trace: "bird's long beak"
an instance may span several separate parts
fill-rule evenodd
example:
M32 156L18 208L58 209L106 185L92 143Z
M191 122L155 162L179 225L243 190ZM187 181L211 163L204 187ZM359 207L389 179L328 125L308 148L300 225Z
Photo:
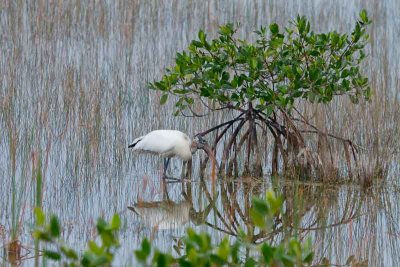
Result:
M202 148L207 154L215 164L217 168L218 170L219 168L219 166L217 161L210 147L206 145L205 144Z

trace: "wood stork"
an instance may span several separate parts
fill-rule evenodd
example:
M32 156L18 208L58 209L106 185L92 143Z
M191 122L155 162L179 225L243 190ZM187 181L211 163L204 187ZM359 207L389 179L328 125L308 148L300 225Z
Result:
M164 164L163 177L165 178L170 159L173 157L179 157L185 162L189 161L194 153L199 149L203 150L216 162L211 150L204 139L199 135L196 140L192 140L183 132L175 130L154 130L143 136L134 139L133 143L128 146L128 148L133 148L133 150L144 153L156 154L164 158Z

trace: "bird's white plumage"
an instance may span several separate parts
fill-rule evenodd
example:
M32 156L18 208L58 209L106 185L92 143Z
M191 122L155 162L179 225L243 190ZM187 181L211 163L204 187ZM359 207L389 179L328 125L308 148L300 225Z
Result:
M163 157L172 157L176 156L180 158L185 161L191 159L192 154L190 149L191 141L189 137L185 133L175 130L155 130L145 135L135 139L132 145L134 150L156 154L157 154Z

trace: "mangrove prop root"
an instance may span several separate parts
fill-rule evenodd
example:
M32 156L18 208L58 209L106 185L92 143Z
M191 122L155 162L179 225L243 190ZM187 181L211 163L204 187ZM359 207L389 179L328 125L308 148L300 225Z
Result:
M292 114L288 113L284 110L277 110L269 115L260 110L254 109L250 103L247 110L241 110L241 113L233 119L218 125L196 135L197 136L204 136L211 133L215 133L213 139L212 148L214 151L221 142L221 140L225 140L219 171L220 174L238 174L238 156L243 149L243 146L246 142L245 161L245 170L250 170L250 165L254 166L252 169L258 174L262 174L261 148L258 147L259 137L256 133L262 133L263 137L267 137L270 133L273 139L269 139L269 143L272 147L271 169L273 176L277 174L280 168L285 172L296 167L313 169L318 173L324 173L323 169L329 168L329 161L333 164L333 153L331 145L327 147L329 152L330 160L320 160L319 151L313 152L308 143L306 145L305 136L306 133L316 134L320 136L319 141L328 143L328 137L343 142L344 153L344 157L348 170L349 176L354 176L354 170L358 170L358 150L359 146L355 145L352 141L320 130L315 126L310 123L296 110L295 111L300 114L301 118L295 118ZM301 166L299 157L301 153L299 152L307 153L307 163L303 166ZM206 166L208 159L205 157L202 161L202 167ZM254 164L250 164L251 160L255 160ZM355 163L355 169L351 165ZM247 124L245 131L242 131ZM261 128L261 132L256 130Z
M220 168L220 172L223 170L225 170L225 167L228 155L231 147L239 132L242 128L246 121L247 120L242 120L232 134L232 135L224 149L224 151L222 157Z

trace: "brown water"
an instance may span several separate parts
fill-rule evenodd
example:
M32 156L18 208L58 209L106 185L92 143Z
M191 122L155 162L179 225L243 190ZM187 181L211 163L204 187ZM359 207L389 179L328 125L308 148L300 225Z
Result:
M33 222L32 209L35 205L36 170L40 160L43 174L42 197L44 211L58 215L63 224L63 238L74 247L83 249L88 239L94 238L96 217L110 218L116 211L122 218L121 248L117 265L132 265L132 251L144 237L151 237L159 249L170 250L188 226L211 233L215 242L227 232L233 239L239 228L247 228L246 221L250 201L253 196L263 195L266 189L272 186L285 196L285 225L280 225L272 235L255 237L255 242L266 238L277 242L289 235L298 235L301 239L311 237L316 251L316 264L325 257L333 263L344 264L352 254L357 261L366 261L372 266L393 266L399 261L399 196L397 163L393 160L386 183L379 181L367 191L357 185L330 186L319 184L298 184L272 180L267 176L257 181L218 182L213 194L208 178L200 179L198 175L198 155L194 160L193 182L169 184L166 192L161 185L161 161L157 157L133 155L126 145L136 137L154 129L179 129L191 135L216 124L232 114L215 114L207 118L195 119L171 116L173 105L158 106L160 94L146 89L146 83L160 77L164 68L172 63L176 52L185 48L202 27L213 37L219 24L234 21L243 23L238 35L247 38L256 27L275 21L282 25L298 14L307 15L316 31L336 30L349 32L360 9L366 8L372 17L370 56L364 68L372 80L376 100L369 106L361 106L351 115L344 102L333 103L332 120L325 122L329 130L343 124L339 133L351 136L368 149L378 147L374 152L378 159L383 149L397 145L398 133L396 114L400 51L396 48L400 37L399 2L395 0L379 1L252 1L89 1L85 2L5 1L0 2L0 194L2 198L0 213L0 241L5 248L15 235L22 245L23 266L33 265L33 260L23 260L34 255L31 233ZM179 176L181 164L179 160L172 160L172 173ZM146 203L136 214L126 208L138 202ZM0 250L1 263L6 264L6 250ZM356 116L349 127L347 117ZM367 114L365 119L356 119L359 114Z

